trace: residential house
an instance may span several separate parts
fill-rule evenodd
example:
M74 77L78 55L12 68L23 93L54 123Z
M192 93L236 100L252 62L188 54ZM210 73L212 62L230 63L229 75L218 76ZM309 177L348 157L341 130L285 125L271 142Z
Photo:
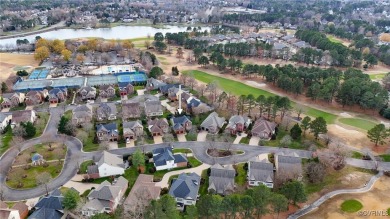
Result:
M18 125L22 122L29 122L34 123L37 117L36 112L33 110L25 110L21 111L16 111L12 112L12 117L11 122L12 120L11 124Z
M119 137L119 133L117 127L117 125L114 121L114 123L104 124L100 124L96 126L96 134L100 142L101 141L117 141Z
M64 214L64 210L63 201L64 197L58 189L56 189L47 196L42 197L37 203L34 207L36 210L27 218L32 219L60 219L62 218Z
M96 117L98 121L110 120L114 120L116 119L117 111L116 105L113 103L100 103L96 110Z
M196 115L203 113L208 112L212 110L212 108L206 104L202 102L198 99L193 96L191 96L187 98L188 94L187 96L185 92L183 93L182 94L182 100L184 95L185 100L187 104L185 106L186 112L195 114Z
M93 110L91 105L87 104L85 105L80 105L73 109L72 112L72 123L76 125L82 125L87 123L91 123L93 115Z
M55 88L49 91L49 102L53 104L65 101L67 97L67 89L65 88Z
M130 94L133 94L134 92L134 86L130 83L120 82L119 84L118 82L119 91L121 96L126 96Z
M81 100L94 100L96 97L97 93L96 88L89 86L83 86L85 87L81 87L78 91L79 96L83 99Z
M235 186L234 181L236 172L232 165L227 165L224 167L217 163L210 167L210 172L209 183L208 192L213 194L214 193L222 195L226 195L231 194L234 190Z
M124 172L126 165L123 161L122 157L119 156L108 152L103 150L103 154L98 161L94 165L90 165L88 168L87 173L89 178L99 178L109 176L121 175L125 173Z
M48 96L44 94L47 93L47 90L41 91L31 90L33 91L29 91L26 95L25 101L26 105L30 106L37 105L43 103L46 96Z
M176 88L178 89L180 85L178 84L166 84L164 85L159 87L159 89L160 93L164 95L168 95L170 93L170 89L172 93L175 90L171 88Z
M15 93L6 93L2 94L3 101L1 104L1 109L8 108L16 107L17 106L22 103L24 103L25 99L25 95L26 94L17 92Z
M138 212L149 205L151 201L151 200L155 200L159 198L160 196L161 188L157 186L155 182L153 182L153 175L150 175L140 174L134 184L129 194L123 204L123 205L125 212Z
M210 133L215 134L219 131L220 127L221 129L225 123L225 118L223 117L219 117L217 113L216 112L212 112L202 123L200 126L202 131L203 130L206 131Z
M92 216L96 214L103 213L111 213L115 211L117 207L121 202L124 195L128 187L128 180L121 176L111 185L108 181L105 181L99 185L96 189L92 190L88 195L88 200L86 204L82 208L82 215L87 216Z
M146 87L145 85L146 90L150 91L151 90L155 90L160 88L161 87L166 85L166 83L159 80L153 78L149 78L146 83Z
M142 124L140 120L136 120L136 121L125 122L124 120L123 125L123 135L127 143L131 140L134 140L143 135L143 128Z
M179 177L172 180L172 184L169 191L169 195L170 195L175 198L177 204L181 206L182 207L184 207L184 205L195 205L198 197L198 193L200 185L200 176L195 173L185 174L187 173L182 173L177 176Z
M275 58L283 59L288 60L290 57L290 48L286 45L283 43L279 43L275 42L273 45L272 50L272 57Z
M191 130L192 128L192 124L191 119L190 121L186 115L181 115L183 116L179 116L173 117L171 119L172 127L175 133L178 134L183 134Z
M287 179L296 179L300 180L302 178L303 174L302 163L302 159L295 153L277 153L279 154L275 154L275 163L276 171L277 175Z
M11 208L11 209L16 210L19 212L19 215L21 219L23 219L27 218L29 212L29 208L25 203L20 201L20 202L15 203Z
M153 157L154 165L156 168L156 170L160 170L171 169L178 167L186 167L188 161L186 157L182 154L173 154L172 152L172 148L168 147L164 147L166 148L158 148L153 150Z
M168 132L169 126L169 125L166 119L165 118L159 119L157 118L153 120L149 120L147 124L148 124L148 128L152 136L162 136L163 134Z
M18 210L6 208L0 208L0 218L3 219L19 219L21 218L19 214Z
M275 133L275 129L277 126L277 124L273 122L268 121L263 119L258 119L254 124L251 131L252 136L259 137L260 139L267 140L271 139L272 135L276 134Z
M235 115L230 118L228 123L226 127L226 130L231 133L229 134L235 135L244 131L250 125L251 121L247 116L237 115Z
M140 118L141 116L141 112L140 103L138 102L127 102L122 104L122 118L125 120L135 118Z
M3 132L5 128L9 125L11 120L12 120L12 114L8 114L2 113L0 111L0 133Z
M144 102L144 107L146 116L150 117L153 116L162 116L163 114L163 109L160 101L158 100L149 100Z
M248 171L247 176L248 182L250 186L258 186L262 184L270 188L273 188L274 180L274 167L272 163L265 159L263 160L256 159L248 162Z
M102 98L110 98L114 96L115 96L115 90L114 86L110 85L101 85L99 88L99 97Z

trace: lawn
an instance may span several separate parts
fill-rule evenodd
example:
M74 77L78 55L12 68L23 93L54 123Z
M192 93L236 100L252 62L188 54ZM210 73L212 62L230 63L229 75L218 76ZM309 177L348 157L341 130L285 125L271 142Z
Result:
M363 208L363 205L358 201L354 199L352 199L344 201L341 205L341 210L345 212L351 213L356 212Z
M243 137L240 141L239 143L242 144L249 144L250 138L246 137Z
M36 133L34 137L39 137L43 132L49 119L49 114L45 112L39 112L38 115L39 118L37 120L34 124L36 128Z
M364 130L368 130L374 127L377 123L367 120L358 118L341 118L340 117L339 122L343 123L347 125L353 126Z
M10 143L12 139L12 129L9 129L5 134L1 135L1 138L2 144L0 144L0 155L1 155L6 151L7 151L10 145Z
M369 76L371 80L380 80L384 78L387 73L380 73L378 74L370 74Z
M189 149L173 149L173 153L184 153L184 154L188 153L192 153L193 152Z
M258 88L252 87L240 82L232 80L217 76L211 75L205 72L197 70L187 70L182 72L185 74L193 74L195 79L205 83L217 82L218 86L226 92L228 92L238 96L243 95L253 94L255 97L260 95L269 96L275 96L275 95L267 91ZM312 117L317 117L321 116L325 119L327 123L333 123L337 117L336 115L312 108L305 106L306 110L305 114ZM293 102L293 105L297 105L297 104Z
M363 158L363 154L359 153L361 152L353 151L352 154L352 158L358 159L362 159Z
M247 174L246 170L243 169L244 165L244 163L240 163L235 166L235 168L238 174L237 175L235 178L235 183L241 186L245 185L246 181Z
M179 168L174 168L170 170L160 170L153 173L154 179L156 181L160 181L166 173L173 171L185 169L189 168L187 167L177 167ZM200 161L193 157L188 157L188 162L191 164L191 168L197 167L201 165L202 164ZM147 165L146 163L145 172L147 174L149 174L149 169L154 166L153 163L148 163Z
M86 141L85 140L85 144L83 144L83 150L84 152L88 152L95 151L99 149L99 144L97 144L93 143L93 137L88 137Z
M86 160L88 161L83 161L85 162L81 163L80 168L80 173L86 173L87 169L87 167L95 163L91 160Z
M384 155L380 155L380 156L384 162L390 162L390 154L382 154Z
M203 184L201 183L199 190L199 194L202 196L206 195L207 194L208 194L209 178L208 174L207 173L207 169L206 169L202 171L201 178L204 179L204 183Z
M263 144L266 146L281 147L282 145L280 142L284 136L289 135L290 135L290 133L281 128L280 128L278 132L275 140L264 141ZM308 139L312 136L306 135L306 139L301 138L296 140L292 139L290 145L288 145L288 148L295 149L306 149L303 143L303 141Z
M327 38L332 42L336 43L340 43L340 44L343 42L337 39L333 36L331 35L327 35Z

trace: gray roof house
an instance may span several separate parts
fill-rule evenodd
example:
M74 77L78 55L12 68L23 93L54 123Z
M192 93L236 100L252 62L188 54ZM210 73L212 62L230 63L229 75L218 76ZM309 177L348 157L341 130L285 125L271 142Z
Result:
M125 139L127 142L131 140L135 139L143 135L143 128L142 124L140 120L135 120L137 121L123 122L123 135Z
M271 163L267 160L254 160L248 162L248 169L247 178L250 186L257 186L261 184L262 184L270 188L273 188L274 178L274 167L272 163Z
M92 106L88 104L84 105L80 105L73 109L72 112L72 123L77 125L81 125L86 123L90 123L92 121L92 117L93 113Z
M155 90L160 88L161 87L166 85L167 84L159 80L153 78L149 78L147 81L146 85L146 89L149 90Z
M183 115L181 116L172 117L171 119L172 127L176 134L181 134L187 132L185 131L190 131L192 128L192 123L190 119L185 115Z
M234 190L235 187L234 180L236 172L232 165L227 165L224 167L217 163L210 167L211 170L209 179L209 183L208 192L211 193L216 193L222 195L226 195L231 194Z
M277 153L279 154L275 154L275 162L276 172L278 176L282 176L287 179L296 179L300 180L301 179L303 174L302 163L302 159L295 153Z
M148 128L152 135L153 136L161 136L165 133L167 133L169 129L169 125L167 120L165 119L167 118L157 119L157 118L153 120L150 120L147 122Z
M275 134L276 123L267 121L267 120L262 119L258 119L254 124L251 131L252 135L253 136L258 137L261 139L269 140L272 136L274 134Z
M82 208L82 214L85 216L92 216L99 213L109 213L113 212L121 201L125 192L128 187L128 181L124 177L120 176L115 183L111 184L107 181L105 181L99 185L99 187L91 191L88 196L88 200L86 204Z
M217 113L216 112L212 112L202 123L200 126L202 130L207 131L210 133L215 134L221 129L225 122L225 118L223 117L219 117Z
M176 202L183 207L185 206L183 205L195 205L198 197L198 193L200 186L200 181L201 177L195 173L185 174L187 173L182 173L175 179L173 179L172 184L169 190L169 195L170 195L175 198Z
M182 154L174 154L173 155L172 150L169 146L164 148L158 148L154 150L153 151L153 157L154 165L156 168L156 170L160 170L169 169L180 167L186 167L188 161L186 157Z
M96 116L98 121L109 120L114 120L116 119L117 111L116 105L113 103L102 103L97 107L96 112Z
M156 101L150 100L146 101L145 100L144 107L146 116L150 117L153 116L159 116L163 115L163 109L160 101L158 100Z
M238 132L242 132L250 125L251 121L247 116L237 115L235 115L230 118L225 130L229 132L233 135L237 134Z
M62 203L64 198L59 190L55 190L48 195L50 196L46 196L40 199L35 206L34 206L36 210L27 218L32 219L61 219L64 214L64 208Z
M97 94L96 88L89 86L86 86L82 87L78 90L78 94L81 96L82 100L91 100L96 98L96 94Z
M119 133L117 127L117 125L114 121L113 123L105 124L100 124L96 126L96 134L97 136L100 141L117 141L119 137Z

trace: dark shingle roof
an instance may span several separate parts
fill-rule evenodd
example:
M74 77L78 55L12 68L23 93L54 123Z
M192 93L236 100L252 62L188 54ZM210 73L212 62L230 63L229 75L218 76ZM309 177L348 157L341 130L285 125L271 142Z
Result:
M54 209L46 208L40 208L32 213L28 218L29 219L61 219L63 215L61 212Z
M63 210L62 202L63 198L62 196L47 196L49 197L44 197L38 201L38 202L35 206L35 208L48 208L58 210Z
M166 165L166 162L169 161L174 160L174 157L172 153L172 149L169 147L165 147L167 148L163 148L163 152L158 154L154 156L153 157L154 164L157 166L162 166Z
M249 178L251 180L266 182L273 182L274 176L273 168L274 170L274 168L272 163L264 162L250 161Z
M196 200L198 194L200 183L200 176L195 173L188 174L188 175L184 173L181 173L176 180L174 180L169 191L169 193L171 196L180 198Z

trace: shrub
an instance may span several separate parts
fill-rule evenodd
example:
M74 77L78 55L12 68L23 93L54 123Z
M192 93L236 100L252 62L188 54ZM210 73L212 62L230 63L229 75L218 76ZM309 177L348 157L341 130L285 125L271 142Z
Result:
M149 169L149 173L155 173L156 172L156 168L154 167L150 167Z
M188 162L187 165L188 168L191 168L192 167L191 163Z
M248 163L246 163L243 165L243 169L246 171L248 171Z
M148 152L147 154L146 152L146 156L149 158L152 158L153 156L152 152Z
M207 170L207 174L209 177L211 173L211 169L209 167Z
M161 189L160 196L167 194L168 194L169 191L168 188L165 187Z

